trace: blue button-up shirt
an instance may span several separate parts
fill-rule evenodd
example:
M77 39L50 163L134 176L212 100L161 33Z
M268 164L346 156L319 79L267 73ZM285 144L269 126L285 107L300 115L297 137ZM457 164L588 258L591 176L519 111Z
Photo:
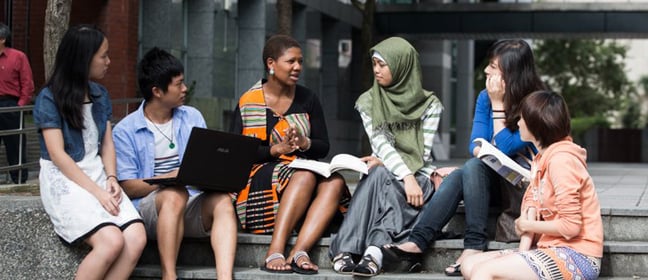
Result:
M41 91L36 99L33 114L35 124L39 131L40 155L42 159L51 160L42 135L42 129L49 128L58 128L62 130L65 152L76 162L82 160L85 155L85 149L83 139L82 130L73 128L62 117L54 100L52 92L47 87L41 90ZM107 90L102 86L93 82L89 82L90 90L89 96L92 103L92 116L99 132L97 141L99 145L100 152L102 141L106 131L106 126L112 115L112 109L110 100Z
M155 141L153 132L148 128L144 114L144 106L145 102L144 100L137 110L124 118L114 127L113 132L117 161L117 175L120 180L140 179L154 177ZM179 155L179 160L182 161L191 131L193 127L197 127L206 128L206 123L201 113L195 108L188 106L181 106L173 110L173 128ZM136 207L139 207L139 198L131 198Z

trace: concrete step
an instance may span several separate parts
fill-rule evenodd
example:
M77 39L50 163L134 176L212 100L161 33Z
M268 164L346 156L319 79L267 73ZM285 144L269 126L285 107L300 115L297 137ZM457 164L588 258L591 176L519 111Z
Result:
M316 279L327 280L348 279L352 276L338 274L329 268L319 270L318 274L312 275L303 275L294 273L288 274L269 273L261 270L257 267L248 267L250 268L235 267L234 279L274 279L281 280L285 279L304 280ZM214 267L202 266L184 266L178 268L178 277L185 279L216 279L215 271ZM406 274L384 273L370 279L420 279L443 280L456 280L461 278L455 277L449 277L443 274L436 273L418 273ZM145 266L138 266L131 277L130 280L160 279L159 267L154 265L147 265Z
M601 276L610 277L631 277L635 276L648 277L648 241L606 241L604 245L604 255ZM238 235L238 245L235 263L235 267L257 268L261 266L271 239L271 235L256 235L243 233ZM449 239L447 240L439 240L425 252L424 265L424 270L434 274L439 274L460 255L463 248L463 239ZM178 266L201 266L214 267L214 262L213 254L208 239L185 239L182 245L178 260ZM328 248L331 239L327 237L321 239L310 252L312 260L322 269L331 269L331 264L328 255ZM157 265L159 261L155 242L149 242L140 260L139 266ZM488 247L493 250L512 248L517 248L517 243L506 243L491 241ZM289 242L289 246L295 242L294 236Z
M338 274L330 269L320 269L318 273L314 275L286 274L273 274L262 271L255 267L247 268L235 267L234 279L270 279L309 280L313 279L326 280L346 280L351 278L351 276ZM419 279L440 280L457 280L461 277L450 277L440 273L435 273L423 272L421 273L383 273L370 279L399 280L410 279L415 280ZM215 271L214 267L204 266L184 266L178 268L178 276L183 279L216 279ZM129 280L143 280L160 279L159 267L155 265L148 265L144 266L138 266ZM601 280L620 280L641 279L640 277L600 277Z
M625 208L602 208L601 213L603 224L605 240L622 241L640 241L638 240L648 241L648 209ZM457 211L457 214L453 217L445 228L447 230L463 234L465 226L465 215L464 207L460 206ZM490 239L494 239L496 219L496 214L489 215L488 232ZM497 209L491 209L491 213L496 213Z

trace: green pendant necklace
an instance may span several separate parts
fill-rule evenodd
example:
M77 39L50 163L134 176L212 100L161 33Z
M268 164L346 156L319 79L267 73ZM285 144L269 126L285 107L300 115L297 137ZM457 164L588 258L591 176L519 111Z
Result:
M171 137L169 137L165 134L162 131L147 115L144 111L144 113L145 117L149 120L162 136L164 136L169 142L169 146L168 144L169 149L171 149L175 148L175 145L173 141L174 136L173 131L173 122L171 125L172 130L171 131Z

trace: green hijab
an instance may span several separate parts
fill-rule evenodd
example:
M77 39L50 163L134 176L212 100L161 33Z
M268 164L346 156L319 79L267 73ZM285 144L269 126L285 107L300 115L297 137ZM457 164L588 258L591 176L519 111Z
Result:
M392 84L387 87L382 87L374 80L372 87L361 95L356 102L356 109L369 115L372 119L373 133L385 135L388 140L401 156L405 163L412 172L419 170L423 165L424 142L421 122L421 118L430 104L438 100L431 91L423 90L421 82L421 69L417 52L411 44L402 38L398 37L391 37L374 46L370 51L370 57L375 52L379 53L389 67L392 75Z

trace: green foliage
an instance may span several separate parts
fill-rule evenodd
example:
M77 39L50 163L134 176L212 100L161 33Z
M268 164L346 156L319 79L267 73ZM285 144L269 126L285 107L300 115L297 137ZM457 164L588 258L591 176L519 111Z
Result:
M609 127L607 120L602 116L596 116L592 117L576 117L571 119L571 127L572 133L571 131L572 136L576 142L581 144L584 143L583 139L585 132L594 127Z
M563 95L568 105L573 118L579 118L592 117L598 120L605 119L613 110L622 110L629 108L623 104L629 104L629 100L634 100L636 96L636 88L626 77L624 59L628 48L613 41L595 40L566 40L562 39L538 41L535 47L535 57L539 72L552 90L559 92Z
M645 75L641 77L638 83L641 88L642 88L644 93L648 93L648 76Z
M622 109L623 114L621 117L621 123L624 128L642 128L643 124L643 120L642 119L640 103L636 100L632 99L626 99L623 105L624 109Z

